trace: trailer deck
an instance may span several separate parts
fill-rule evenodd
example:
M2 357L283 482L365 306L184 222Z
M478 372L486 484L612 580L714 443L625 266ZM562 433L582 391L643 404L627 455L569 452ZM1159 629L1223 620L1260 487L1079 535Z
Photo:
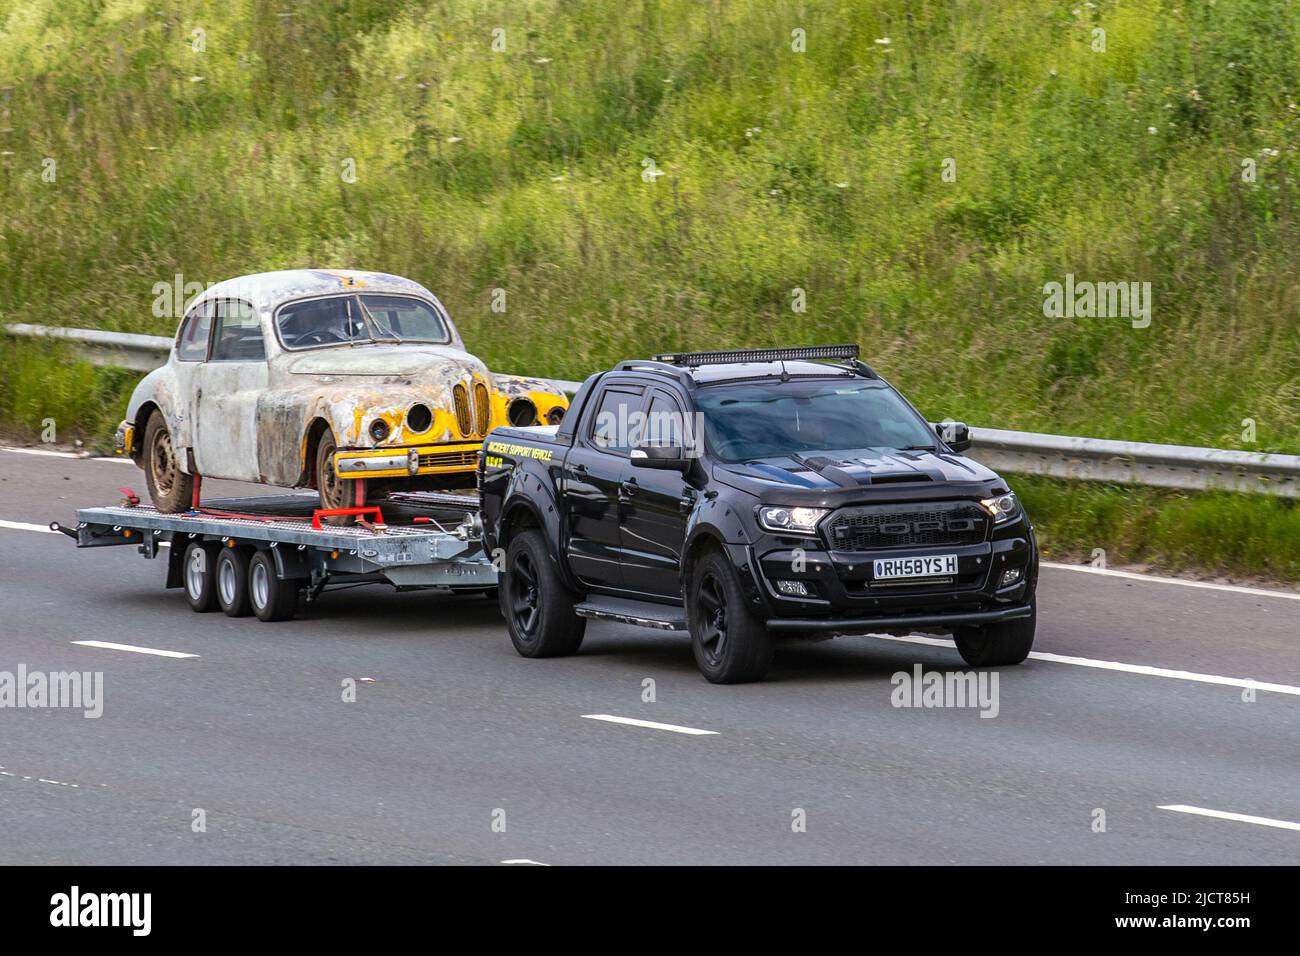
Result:
M435 588L447 591L490 591L496 587L497 574L479 539L478 496L427 492L395 493L362 515L345 516L356 523L337 527L324 522L315 493L258 496L212 500L183 513L167 514L128 499L117 505L78 510L75 529L52 522L50 527L75 539L79 548L135 545L142 556L151 559L168 552L167 588L184 587L195 610L215 609L204 574L220 574L219 552L229 549L234 581L248 591L253 603L232 601L236 616L251 612L267 620L287 617L264 618L258 600L258 575L247 571L258 552L268 553L278 587L296 589L309 602L330 587L368 583L387 583L401 590ZM232 613L223 600L221 608Z

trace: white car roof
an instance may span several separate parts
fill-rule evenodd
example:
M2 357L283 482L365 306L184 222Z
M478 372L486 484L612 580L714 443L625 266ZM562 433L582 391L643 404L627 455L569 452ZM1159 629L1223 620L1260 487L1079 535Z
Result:
M304 297L351 291L408 294L441 303L431 292L418 283L402 277L384 273L348 270L300 269L268 272L233 278L213 285L190 302L190 307L212 299L240 299L248 302L259 311L271 310L285 301Z

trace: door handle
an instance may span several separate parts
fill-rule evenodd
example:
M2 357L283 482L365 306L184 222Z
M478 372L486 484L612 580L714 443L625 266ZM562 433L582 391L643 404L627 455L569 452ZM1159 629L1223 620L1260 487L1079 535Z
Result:
M635 479L628 479L620 483L620 497L627 498L633 497L637 492L639 487Z
M583 463L580 462L573 465L573 469L576 474L583 476L587 475L587 466Z

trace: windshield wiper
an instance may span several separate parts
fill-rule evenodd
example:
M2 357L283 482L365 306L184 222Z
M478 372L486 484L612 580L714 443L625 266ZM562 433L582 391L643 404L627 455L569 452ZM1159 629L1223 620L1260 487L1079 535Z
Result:
M363 319L367 326L372 332L371 338L374 342L374 337L373 332L377 330L390 336L398 345L403 343L402 338L389 328L378 322L363 301L358 297L357 301L362 311Z

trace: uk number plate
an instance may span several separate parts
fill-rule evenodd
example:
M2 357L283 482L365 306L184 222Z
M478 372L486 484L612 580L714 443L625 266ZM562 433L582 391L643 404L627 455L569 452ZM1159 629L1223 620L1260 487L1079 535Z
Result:
M957 575L957 555L948 555L883 559L874 559L873 576L875 580L888 579L914 578Z

